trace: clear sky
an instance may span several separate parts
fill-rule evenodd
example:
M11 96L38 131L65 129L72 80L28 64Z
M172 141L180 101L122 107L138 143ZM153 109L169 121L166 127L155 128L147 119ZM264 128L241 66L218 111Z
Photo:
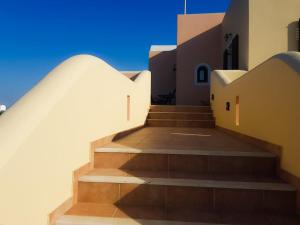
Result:
M140 70L148 68L148 53L151 44L176 44L176 15L183 13L184 0L25 0L0 0L0 82L0 103L10 105L23 95L52 69L58 64L69 57L78 54L92 54L101 58L120 70ZM188 0L188 13L217 12L224 12L228 7L230 0Z

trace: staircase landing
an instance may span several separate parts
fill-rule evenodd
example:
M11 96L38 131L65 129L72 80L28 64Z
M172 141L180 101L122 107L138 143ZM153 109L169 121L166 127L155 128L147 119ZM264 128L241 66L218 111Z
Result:
M216 129L203 128L179 127L146 127L114 142L104 147L121 148L153 149L189 150L226 151L259 152L266 152L262 149L257 148L239 140L223 132Z
M94 157L95 169L79 178L78 193L78 203L57 221L57 225L179 225L223 225L227 224L244 225L300 225L300 220L295 215L295 188L277 178L276 173L276 156L261 149L243 142L216 129L201 128L165 127L145 127L123 138L96 150Z

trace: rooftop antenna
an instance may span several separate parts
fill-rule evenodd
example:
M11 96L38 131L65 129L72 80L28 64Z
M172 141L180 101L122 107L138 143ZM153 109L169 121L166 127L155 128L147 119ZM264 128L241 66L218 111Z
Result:
M187 12L187 0L184 0L184 13L186 16Z

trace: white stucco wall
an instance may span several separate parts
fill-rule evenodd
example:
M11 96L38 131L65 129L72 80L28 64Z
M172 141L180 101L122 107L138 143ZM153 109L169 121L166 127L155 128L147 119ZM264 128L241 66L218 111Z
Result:
M108 135L144 124L150 104L150 72L142 72L134 82L126 77L98 58L86 55L80 55L67 60L51 72L35 87L5 113L0 118L0 225L46 225L48 221L48 215L63 202L72 196L72 172L85 164L89 161L90 143L95 140ZM131 99L131 119L127 122L127 98L129 94Z

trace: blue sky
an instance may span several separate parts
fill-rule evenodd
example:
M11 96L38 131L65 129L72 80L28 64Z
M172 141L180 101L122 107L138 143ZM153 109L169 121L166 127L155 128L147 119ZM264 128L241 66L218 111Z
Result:
M59 63L71 56L82 53L95 55L103 59L119 70L140 70L148 68L148 52L151 44L176 44L176 15L183 13L183 0L25 0L0 0L0 79L0 103L10 105L23 95ZM188 13L217 12L222 12L226 10L231 0L188 0Z

